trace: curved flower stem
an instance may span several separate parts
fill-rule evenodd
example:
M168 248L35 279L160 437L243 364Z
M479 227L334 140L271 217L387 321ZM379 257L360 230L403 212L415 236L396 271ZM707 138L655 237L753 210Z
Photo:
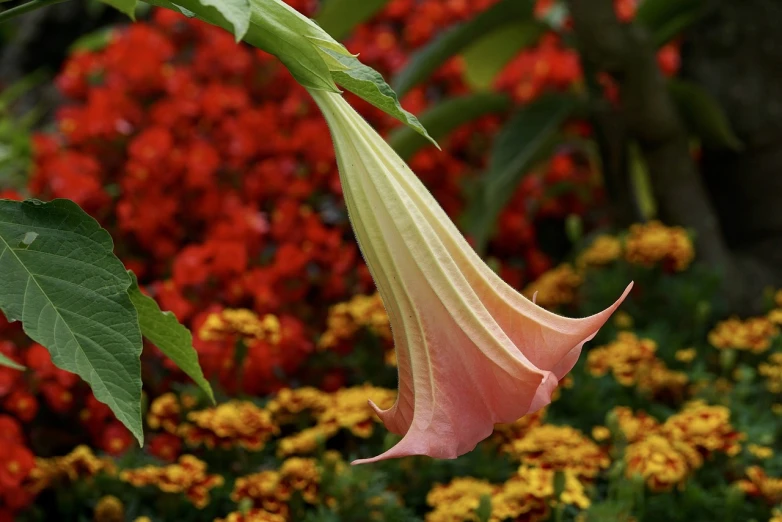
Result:
M66 1L64 0L33 0L28 2L1 12L0 13L0 23L4 22L22 14L36 10L42 7Z

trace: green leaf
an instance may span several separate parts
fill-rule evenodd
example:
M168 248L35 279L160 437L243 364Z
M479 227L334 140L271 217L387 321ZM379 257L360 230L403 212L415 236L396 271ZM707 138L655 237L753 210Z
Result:
M382 9L390 0L326 0L323 5L315 20L324 30L337 40L341 40L350 34L357 25L367 20Z
M80 37L69 46L68 50L69 54L78 51L89 51L93 52L102 50L109 44L116 29L110 26L111 27L104 27L86 34Z
M137 4L137 0L99 0L111 6L125 14L135 21L135 15Z
M681 116L691 132L709 146L726 148L734 150L741 150L744 146L733 130L727 117L718 103L710 94L697 84L684 80L674 79L669 81L668 85L671 96L678 109Z
M141 416L141 372L139 359L142 349L142 339L136 311L128 295L131 280L122 263L113 253L113 243L109 234L97 222L71 201L60 199L48 203L32 200L21 202L0 199L0 307L9 321L21 321L28 336L48 349L56 366L79 375L90 384L96 398L109 406L119 420L143 443Z
M528 20L503 26L474 43L462 53L465 69L464 73L467 84L474 90L490 90L496 77L509 62L517 55L520 50L535 44L546 30L545 26L536 20Z
M345 55L321 46L322 51L329 55L344 67L332 71L332 76L338 84L390 115L396 118L439 148L435 140L430 136L425 128L413 114L403 109L396 94L377 71L363 64L357 59L350 55Z
M496 139L490 158L489 171L479 180L464 216L465 228L475 241L476 248L479 252L484 249L493 230L497 217L512 196L518 184L535 162L539 161L548 153L561 126L573 113L579 104L578 99L570 95L552 93L540 98L521 109L509 120Z
M449 98L425 112L420 119L420 123L426 127L435 140L448 135L451 131L464 124L487 114L499 113L508 110L511 105L511 100L506 95L493 93L479 93L453 98ZM403 126L391 133L388 140L391 145L402 158L407 160L427 144L427 140L409 128Z
M636 142L629 143L629 156L630 178L632 189L643 217L648 220L655 218L657 211L657 205L654 196L648 167L639 146Z
M503 26L533 19L533 0L501 0L490 8L469 21L443 31L439 37L422 49L412 55L409 63L391 83L401 97L419 83L425 80L439 68L448 59L458 54L483 37Z
M2 353L0 353L0 366L6 367L21 371L25 369L25 367L17 363Z
M197 17L195 13L179 5L174 4L168 0L144 0L147 4L155 6L169 9L177 12L189 18Z
M644 25L652 34L655 44L659 47L669 42L690 25L695 22L703 15L705 3L701 0L645 0L640 4L636 14L635 21Z
M237 42L242 40L250 27L251 9L249 0L198 0L202 5L213 8L219 12L220 14L231 26Z
M139 287L135 274L128 272L133 282L129 291L130 299L137 311L142 335L155 345L164 354L169 358L203 390L214 403L214 396L211 386L204 376L198 361L198 355L192 345L192 336L189 330L179 323L175 315L171 312L163 312L154 299L143 294Z

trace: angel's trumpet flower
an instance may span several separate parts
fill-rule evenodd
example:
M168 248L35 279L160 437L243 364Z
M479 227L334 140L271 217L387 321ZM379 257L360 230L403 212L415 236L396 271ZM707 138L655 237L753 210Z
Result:
M585 343L592 339L630 291L630 285L616 303L601 313L582 319L565 318L547 311L512 289L481 260L417 177L373 128L338 94L311 91L329 125L336 151L345 200L358 242L381 295L389 317L397 353L399 389L395 404L385 411L370 403L388 429L404 437L392 448L378 456L353 462L363 463L412 455L426 455L437 458L455 458L468 452L492 433L495 423L512 422L547 405L560 380L573 368Z

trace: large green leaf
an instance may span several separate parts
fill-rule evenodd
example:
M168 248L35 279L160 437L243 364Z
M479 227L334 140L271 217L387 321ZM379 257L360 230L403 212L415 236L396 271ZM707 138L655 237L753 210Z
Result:
M396 118L437 147L436 141L430 136L425 128L413 114L403 109L396 94L377 71L363 64L353 56L346 56L328 48L321 47L322 51L327 55L332 57L339 65L332 70L332 76L337 83L388 114Z
M449 98L425 112L420 118L421 124L425 126L434 139L438 139L447 135L453 130L464 124L487 114L499 113L508 110L511 105L511 100L506 95L494 93L479 93L453 98ZM390 134L388 140L391 145L402 158L407 160L427 144L427 140L408 127L400 127Z
M413 54L408 64L391 83L400 96L408 92L412 87L425 80L450 58L458 54L480 39L503 26L524 21L531 20L533 16L533 0L500 0L498 3L469 21L443 31L440 36L422 49Z
M475 241L477 251L482 251L493 231L497 217L512 196L518 183L534 164L542 159L550 150L561 126L579 105L578 99L571 95L559 94L550 94L542 97L521 109L509 121L496 139L490 158L489 170L479 181L474 190L464 217L465 228Z
M113 243L109 234L92 218L71 201L59 199L46 204L32 199L24 202L0 200L0 307L10 321L21 321L27 336L49 349L55 366L77 374L90 384L97 399L109 406L119 420L142 442L140 356L142 349L142 339L136 311L128 295L131 280L122 263L113 253Z
M198 355L192 345L192 336L189 330L180 324L172 312L163 312L154 299L143 294L140 289L134 274L129 272L132 281L132 285L129 291L130 298L137 311L142 335L155 345L164 354L169 358L203 390L213 402L214 396L211 386L204 376L198 361Z
M249 0L200 0L200 3L205 6L214 8L231 26L237 42L243 39L249 28L251 15L251 9Z
M128 16L135 21L135 14L138 3L137 0L101 0L102 2L111 6L122 12Z
M685 80L673 79L668 82L669 91L683 119L692 133L702 140L705 145L739 150L744 146L733 130L727 117L718 103L710 94L697 84Z
M0 366L8 367L17 370L24 370L25 367L17 363L2 353L0 353Z
M469 86L475 90L490 90L498 74L521 49L535 44L546 30L546 26L535 20L528 20L509 24L501 27L476 42L466 49L462 54L465 66L464 75Z
M335 39L340 40L348 36L357 25L370 18L385 6L390 0L326 0L315 19L318 24Z
M705 3L701 0L644 0L640 5L636 14L635 21L644 25L652 33L655 43L659 46L666 44L703 15Z

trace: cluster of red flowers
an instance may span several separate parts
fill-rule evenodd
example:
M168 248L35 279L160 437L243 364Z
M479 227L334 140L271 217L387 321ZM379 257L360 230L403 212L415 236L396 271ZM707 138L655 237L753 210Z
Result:
M241 375L236 378L236 338L194 340L205 374L230 393L264 394L282 387L300 374L325 326L329 306L358 293L371 293L373 284L352 235L342 199L331 140L324 121L311 99L274 57L236 42L228 32L159 8L148 22L136 23L116 32L105 49L73 53L55 81L69 102L57 111L58 133L34 136L35 167L28 189L35 198L71 198L102 223L115 238L116 252L165 310L171 310L196 333L210 316L232 307L278 318L279 339L256 339L244 349ZM131 436L77 378L54 367L45 348L25 341L19 326L0 321L0 352L32 369L25 374L0 367L0 425L0 520L4 509L17 509L25 497L15 493L35 463L25 444L22 425L47 417L79 424L92 445L117 455L133 444ZM536 220L581 213L596 190L595 173L579 153L562 149L538 174L527 176L502 214L490 249L499 260L505 278L519 287L552 266L536 240ZM391 0L378 15L355 30L346 45L388 78L404 66L410 55L448 25L464 21L492 5L497 0ZM410 159L412 167L454 219L464 210L463 183L486 169L486 151L504 118L492 115L463 126L442 141L443 153L427 147ZM498 78L496 86L520 102L529 101L546 89L567 89L581 79L577 56L552 35L518 56ZM417 114L441 99L468 92L461 59L453 58L427 82L406 94L402 105ZM163 379L145 379L147 392L155 397L181 375L151 347L144 353L145 374L160 376L164 364ZM383 134L399 123L351 95L351 100ZM166 434L151 444L153 453L173 458L178 452L176 437ZM311 15L319 3L313 0L286 0L297 9ZM20 197L6 190L0 197Z

